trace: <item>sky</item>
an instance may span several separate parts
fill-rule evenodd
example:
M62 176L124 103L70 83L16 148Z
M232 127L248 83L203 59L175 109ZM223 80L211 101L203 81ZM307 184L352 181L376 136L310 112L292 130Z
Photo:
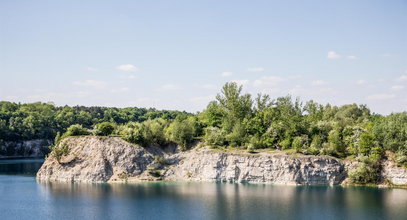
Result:
M38 102L52 102L59 106L64 105L131 107L153 107L158 109L185 110L191 112L202 111L221 89L225 83L234 81L243 86L244 92L269 94L273 98L288 95L299 98L304 101L312 100L325 104L341 105L354 103L367 105L373 112L384 114L394 112L407 111L407 0L384 1L380 0L302 1L210 1L150 1L122 1L88 1L0 0L0 100L25 103Z

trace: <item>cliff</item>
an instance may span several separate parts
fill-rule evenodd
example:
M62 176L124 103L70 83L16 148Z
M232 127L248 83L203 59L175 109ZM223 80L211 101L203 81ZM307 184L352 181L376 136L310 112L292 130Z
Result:
M0 158L8 158L29 157L43 157L47 154L49 153L49 146L52 142L51 140L43 139L33 139L35 140L15 141L1 141L0 139Z
M215 181L286 184L323 185L332 185L341 184L346 178L348 165L335 158L324 156L299 156L287 155L281 152L251 154L243 153L224 152L210 149L206 147L196 147L185 152L178 151L176 147L169 147L165 148L153 147L146 148L128 143L119 138L113 137L87 137L72 137L64 139L60 144L66 144L69 148L69 154L61 158L60 163L53 157L48 157L37 174L37 179L47 181L92 182L133 182L151 180L186 181ZM394 178L398 179L393 183L402 184L407 184L407 173L400 173ZM387 178L392 178L392 171L386 172Z

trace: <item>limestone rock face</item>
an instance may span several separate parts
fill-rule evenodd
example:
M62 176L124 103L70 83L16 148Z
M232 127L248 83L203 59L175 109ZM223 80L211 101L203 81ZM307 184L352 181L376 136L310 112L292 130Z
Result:
M53 157L48 157L40 169L37 174L37 179L41 180L50 181L88 182L105 182L114 180L115 178L124 179L130 176L136 176L141 174L153 160L153 156L139 146L132 145L118 138L96 137L86 136L88 137L70 137L63 140L60 144L68 144L70 151L69 155L62 157L60 163Z
M82 137L70 137L63 140L59 143L69 146L69 154L61 158L59 163L52 155L48 157L37 174L37 179L45 181L94 182L136 182L150 180L189 181L208 181L287 184L314 185L327 185L346 184L347 171L358 168L358 161L343 161L327 156L288 155L282 152L249 154L241 151L235 152L225 152L204 147L197 147L181 153L176 146L163 148L155 146L146 148L128 143L118 137L104 137L84 136ZM382 161L382 180L388 179L394 184L407 184L407 169L397 166L390 160Z
M346 176L344 165L338 160L330 157L304 156L292 156L280 154L262 154L258 155L246 154L238 154L218 152L204 148L190 151L182 155L182 159L177 166L171 167L165 174L165 179L176 180L207 181L240 182L265 183L285 184L328 185L340 184Z
M407 170L406 168L397 166L394 162L390 160L383 161L381 175L383 179L391 180L389 181L392 183L398 185L407 185Z
M21 157L44 157L49 151L49 146L52 142L51 140L43 139L33 139L35 140L13 141L1 141L0 139L0 158Z
M149 180L148 166L154 165L154 156L164 157L167 163L159 172L160 178L164 180L181 181L218 181L264 183L287 184L340 184L346 176L344 165L338 160L330 157L320 156L293 156L276 153L249 154L245 153L228 153L212 150L205 147L197 148L184 152L180 152L175 149L145 148L127 143L119 138L109 137L71 137L63 140L70 148L69 155L62 157L59 164L53 156L48 157L37 174L38 180L53 181L91 182L133 181Z

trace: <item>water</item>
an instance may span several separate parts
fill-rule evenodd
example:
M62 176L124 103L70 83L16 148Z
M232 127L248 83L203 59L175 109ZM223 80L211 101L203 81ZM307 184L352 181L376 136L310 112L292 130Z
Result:
M36 171L40 166L43 160L0 160L0 219L151 219L280 219L407 219L407 189L382 189L363 187L293 186L281 186L257 184L192 183L161 183L125 184L86 184L54 183L38 183L34 176Z

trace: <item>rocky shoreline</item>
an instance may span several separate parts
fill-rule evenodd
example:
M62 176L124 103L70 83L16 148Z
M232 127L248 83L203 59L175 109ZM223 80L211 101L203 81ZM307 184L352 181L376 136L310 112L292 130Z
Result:
M355 166L355 162L347 162L331 157L323 156L287 155L281 152L271 153L260 153L256 154L225 152L210 149L204 146L194 148L184 152L179 151L175 146L163 148L157 147L146 148L128 143L117 137L105 137L84 136L80 137L70 137L63 140L60 144L65 144L69 146L69 154L61 158L60 163L53 157L48 157L37 174L37 179L41 181L86 182L134 182L159 180L170 181L236 182L306 185L333 185L346 184L348 170ZM395 166L391 161L386 161L383 165L382 176L394 184L407 184L407 169Z

